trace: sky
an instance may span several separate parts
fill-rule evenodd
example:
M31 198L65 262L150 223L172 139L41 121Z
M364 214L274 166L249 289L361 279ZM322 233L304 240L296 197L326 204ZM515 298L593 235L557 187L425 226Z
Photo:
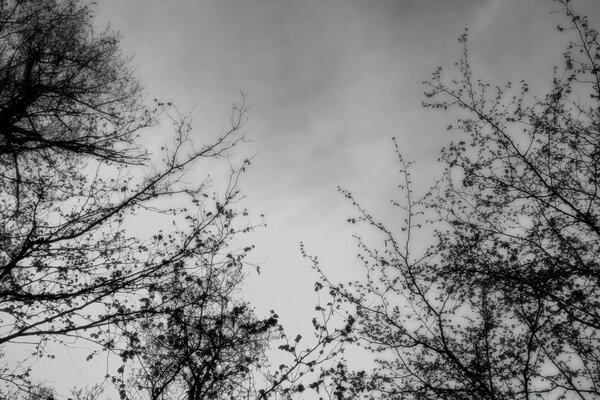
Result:
M360 269L352 236L359 228L345 222L356 213L337 191L338 185L353 192L369 210L391 224L401 224L401 217L390 212L387 203L396 196L398 177L391 137L396 137L404 156L415 161L415 181L429 184L441 170L436 161L440 148L451 139L445 128L454 118L451 114L422 109L424 82L438 66L451 68L462 52L457 39L468 26L474 73L498 83L526 79L541 88L551 80L553 66L560 63L566 37L556 32L556 24L564 22L556 11L559 5L549 0L104 0L96 6L98 26L108 25L121 33L124 53L130 55L150 98L173 101L181 111L193 110L194 141L205 141L227 128L232 103L238 101L242 90L250 107L245 131L251 142L237 149L237 155L254 156L252 165L240 183L246 198L243 204L256 218L264 212L267 225L247 238L257 246L250 260L261 265L261 275L249 275L243 293L262 313L275 308L285 324L296 330L309 325L315 300L312 285L316 278L308 260L300 258L299 243L303 242L311 254L318 256L325 271L340 281L354 277ZM600 3L592 0L574 1L579 11L600 22Z
M451 68L462 52L457 39L468 26L474 73L493 82L528 80L535 87L542 88L552 80L552 67L560 62L566 38L556 32L556 25L564 21L562 16L552 12L560 7L551 0L115 0L97 0L96 17L98 26L109 25L121 33L124 52L132 57L132 62L150 98L173 101L181 111L193 110L193 139L198 142L207 141L227 128L231 106L244 91L250 109L244 130L251 142L241 146L235 155L254 156L252 164L240 183L246 197L242 205L256 218L264 212L267 226L256 231L247 239L257 246L250 260L261 264L261 275L249 273L243 293L261 313L275 308L285 325L298 332L309 326L315 302L313 286L316 276L300 253L299 243L304 242L311 254L318 256L325 271L340 282L355 277L360 269L352 234L361 228L345 222L356 213L337 191L338 185L353 192L368 209L391 225L399 225L402 219L388 210L387 203L397 195L398 173L391 139L395 137L405 158L415 160L414 179L424 187L435 179L441 168L436 161L440 148L451 139L445 128L453 119L453 114L422 109L424 82L438 66ZM574 0L575 8L600 25L600 2L593 0Z

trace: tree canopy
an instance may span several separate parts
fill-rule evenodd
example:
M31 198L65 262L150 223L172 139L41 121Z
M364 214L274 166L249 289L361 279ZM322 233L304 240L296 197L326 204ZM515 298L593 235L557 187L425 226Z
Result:
M245 105L234 106L230 128L213 141L199 147L190 141L191 124L170 103L148 102L125 57L121 54L117 34L94 28L92 8L75 0L5 1L0 2L0 249L0 347L27 340L37 345L36 356L53 356L44 352L44 342L76 338L90 342L90 359L100 351L110 351L124 363L111 377L124 398L128 396L124 372L126 365L135 364L139 391L149 391L149 398L158 399L175 384L193 400L222 389L216 383L244 378L261 357L277 318L258 318L247 305L231 295L239 285L244 257L252 248L228 249L232 236L252 228L248 224L232 222L247 211L236 209L235 202L240 198L237 180L248 161L231 168L229 181L217 188L205 177L189 179L195 165L202 160L225 156L244 137L238 132L245 119ZM4 363L0 377L7 396L17 390L32 393L28 365L22 368ZM152 154L144 148L140 135L162 121L171 122L172 133L161 150L162 154ZM153 232L136 232L132 218L154 218ZM160 378L155 369L162 368Z
M359 216L350 220L372 226L380 235L381 247L359 237L360 258L364 264L367 280L341 285L330 281L324 273L318 286L330 289L338 303L355 321L351 340L376 355L376 368L362 372L343 362L323 374L332 378L333 398L474 399L600 398L599 256L600 244L599 214L600 119L600 45L598 34L586 18L576 14L570 1L559 0L566 23L558 29L574 38L564 53L564 67L555 69L547 95L532 95L526 82L496 86L476 77L469 58L467 32L459 38L464 51L457 65L458 79L446 79L447 72L437 69L427 84L425 107L454 111L461 118L448 129L459 137L442 151L440 161L446 166L442 178L420 197L413 190L411 163L405 161L396 145L400 165L402 200L392 202L405 217L401 228L380 221L361 206L352 193L341 191L357 208ZM414 240L432 234L431 245L426 248Z
M453 74L438 68L426 84L424 107L456 113L458 120L447 129L457 137L441 151L442 176L420 195L412 180L412 165L394 140L400 171L400 198L391 204L404 217L401 227L377 219L347 190L339 189L358 213L347 222L373 228L357 238L365 280L337 284L303 247L319 274L312 341L284 331L274 310L262 317L238 295L253 244L246 244L242 236L257 226L242 207L238 180L250 161L233 162L229 155L244 139L245 99L233 107L229 128L203 144L193 143L191 120L168 101L149 101L114 32L94 26L93 5L77 0L0 0L0 398L48 400L58 395L55 389L30 378L30 362L14 363L3 352L18 343L30 344L35 358L54 357L53 346L85 342L88 362L105 353L111 362L103 383L73 390L72 399L91 400L114 388L123 400L288 399L310 396L333 399L600 399L600 38L587 19L575 12L570 0L557 0L566 22L557 29L573 39L564 52L564 65L555 69L546 94L535 96L527 83L495 85L477 77L470 59L467 30L459 39L462 55ZM348 346L357 346L375 359L374 367L361 369L342 357ZM199 165L218 158L228 160L225 181L213 182ZM158 132L166 140L155 149L143 137Z

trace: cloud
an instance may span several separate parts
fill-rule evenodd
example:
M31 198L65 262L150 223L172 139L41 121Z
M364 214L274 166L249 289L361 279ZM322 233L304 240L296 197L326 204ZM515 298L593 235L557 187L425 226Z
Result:
M471 35L475 36L481 33L485 29L493 23L495 19L505 0L486 0L483 5L478 8L474 19L475 23L470 25L469 27Z

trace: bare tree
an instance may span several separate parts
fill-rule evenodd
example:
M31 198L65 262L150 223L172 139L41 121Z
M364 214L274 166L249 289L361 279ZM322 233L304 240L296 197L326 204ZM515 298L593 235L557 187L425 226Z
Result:
M190 118L179 115L171 105L155 101L152 107L145 104L141 89L121 52L117 35L94 29L92 9L76 0L0 0L0 248L0 347L20 341L39 343L49 339L80 338L119 355L126 362L140 357L149 344L134 340L131 329L157 320L171 323L162 327L170 336L182 338L191 306L204 327L218 322L210 317L228 321L242 307L240 319L253 328L230 325L226 336L233 341L261 335L271 328L271 319L260 320L232 299L201 303L202 296L229 295L239 283L228 278L234 271L239 271L250 246L239 250L228 248L232 237L253 227L233 222L237 216L248 212L237 209L239 175L249 162L231 169L230 179L222 188L213 188L207 178L198 179L190 173L200 160L227 157L231 148L244 138L239 131L245 119L245 105L234 106L230 129L208 144L198 147L190 143ZM161 120L172 121L173 139L162 148L162 154L151 154L143 147L138 135ZM0 380L26 389L28 370L16 371L5 365ZM150 234L136 233L135 218L155 219L157 228ZM243 365L256 362L253 355ZM211 275L210 285L202 280ZM223 307L215 313L211 307Z
M277 324L277 316L273 313L268 319L258 319L248 304L235 300L235 292L239 287L242 274L239 267L230 265L220 270L214 266L201 276L194 276L184 272L173 277L170 288L152 301L171 304L175 307L169 315L157 315L134 322L127 335L131 342L136 343L123 357L125 362L129 355L137 360L129 379L118 382L123 391L130 387L128 398L148 398L154 400L181 398L192 400L211 398L250 398L254 395L253 374L260 365L266 364L265 353L273 337L272 332ZM173 297L166 300L165 295Z
M453 129L462 132L460 139L441 151L446 170L441 180L421 198L413 193L409 163L405 163L397 149L403 180L403 201L393 203L406 217L401 231L380 222L360 206L351 193L343 192L356 205L360 216L350 221L366 222L381 234L383 246L371 246L367 240L358 239L367 280L340 286L323 277L319 285L335 293L341 306L356 319L351 339L377 355L376 367L370 371L355 371L343 362L323 374L332 379L331 394L334 398L474 399L600 398L600 272L599 268L600 240L598 183L600 160L600 66L600 44L597 31L591 28L587 19L574 13L570 0L559 1L569 25L558 28L575 36L565 53L564 69L556 69L549 94L541 98L529 95L529 85L494 87L474 76L468 56L466 34L460 38L465 53L457 65L460 78L446 83L440 68L428 83L427 107L459 111L461 118ZM423 251L414 240L423 225L435 233L430 247Z

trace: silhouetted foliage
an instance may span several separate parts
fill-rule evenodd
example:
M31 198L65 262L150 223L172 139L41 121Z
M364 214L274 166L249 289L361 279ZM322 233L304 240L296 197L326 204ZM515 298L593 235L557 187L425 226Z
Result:
M127 335L136 345L132 352L139 361L126 386L131 388L130 392L142 394L141 398L160 399L183 398L191 400L221 398L248 398L249 394L254 392L253 372L266 362L264 353L272 338L272 333L277 323L276 314L265 320L257 319L247 304L234 301L234 291L240 287L241 271L237 267L224 270L211 270L202 276L193 276L183 273L174 277L166 294L173 297L167 300L164 293L157 301L177 305L170 315L160 315L135 322ZM132 394L128 398L139 397Z
M220 189L211 188L210 182L189 173L201 159L227 157L229 150L244 138L238 133L245 119L245 106L234 107L230 129L207 145L196 147L189 140L191 129L188 117L179 115L170 103L154 102L153 108L145 105L140 87L120 52L118 37L109 31L98 32L93 25L91 7L74 0L0 0L0 246L0 347L23 341L37 343L36 357L54 356L44 351L45 340L74 339L91 342L90 359L99 351L109 351L140 372L137 377L141 389L150 389L151 399L177 381L189 385L189 399L201 398L190 393L202 391L214 397L226 384L245 377L244 373L261 358L276 318L258 319L246 305L233 299L232 294L239 284L245 256L251 248L229 250L230 238L253 227L236 225L233 219L247 211L237 211L234 204L239 198L238 177L249 162L231 170L228 182ZM172 122L171 144L165 144L160 154L150 154L137 136L164 120ZM15 387L27 393L30 387L28 366L12 368L4 357L0 374L1 387ZM146 231L138 232L139 221L154 221ZM123 366L111 374L115 384L122 378ZM121 397L127 396L124 386L120 386Z
M2 400L53 400L55 399L54 395L55 393L54 389L48 386L41 384L31 384L27 389L23 390L11 390L2 393Z
M405 163L398 151L404 201L392 203L406 216L401 229L380 222L360 206L351 193L342 191L356 206L360 215L352 221L365 222L382 235L383 246L373 246L359 237L360 258L364 263L367 281L336 285L323 275L319 285L333 292L341 307L356 319L349 338L377 356L375 369L360 372L343 362L323 374L331 380L331 398L458 399L591 399L600 397L600 188L600 44L598 35L585 18L574 14L570 0L559 0L569 24L559 29L575 37L565 52L564 69L556 69L549 94L541 98L529 95L529 85L494 87L474 77L468 55L466 34L460 38L465 54L457 65L460 78L446 83L440 68L428 83L426 107L457 111L461 117L452 129L462 132L460 139L444 149L440 160L447 166L441 180L421 198L412 193L410 163ZM414 237L434 236L433 244L426 248Z

